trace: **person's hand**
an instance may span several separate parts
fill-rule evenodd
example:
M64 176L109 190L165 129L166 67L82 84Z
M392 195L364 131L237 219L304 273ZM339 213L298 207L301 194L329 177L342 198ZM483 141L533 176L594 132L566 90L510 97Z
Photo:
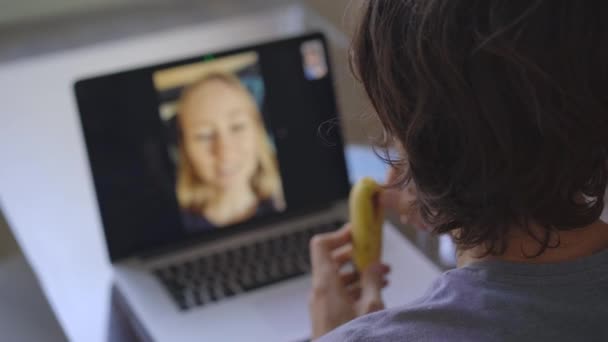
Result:
M420 229L426 230L430 229L421 216L418 210L412 205L416 199L416 191L414 183L410 183L405 189L389 189L383 191L380 197L380 203L382 207L399 215L399 218L402 224L410 225ZM391 184L397 177L395 168L390 167L387 176L387 184Z
M381 296L381 289L387 285L386 275L390 272L389 266L382 264L374 264L360 274L352 270L348 271L344 270L346 265L350 263L352 256L351 231L350 226L347 225L338 231L317 235L313 237L310 244L312 271L312 290L309 300L309 308L312 325L312 339L316 339L339 326L359 316L375 311L383 309L384 305Z

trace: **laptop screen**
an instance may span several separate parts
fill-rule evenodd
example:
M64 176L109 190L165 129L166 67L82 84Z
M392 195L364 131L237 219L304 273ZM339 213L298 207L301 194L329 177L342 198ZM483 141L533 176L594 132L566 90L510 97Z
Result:
M209 240L264 226L276 221L315 210L347 196L349 189L335 99L325 39L320 33L217 53L211 53L184 60L79 81L74 85L100 211L110 257L114 260L194 241Z

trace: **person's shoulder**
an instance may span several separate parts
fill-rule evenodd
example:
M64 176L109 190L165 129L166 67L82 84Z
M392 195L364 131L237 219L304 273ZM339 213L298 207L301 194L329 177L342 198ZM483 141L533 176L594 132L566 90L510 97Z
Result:
M358 318L339 327L318 340L320 342L334 342L351 341L356 342L394 341L407 339L409 329L399 317L401 310L397 309L388 309L369 314Z
M464 297L469 295L471 291L466 284L468 275L459 270L454 270L445 273L435 281L423 296L410 304L380 311L363 316L341 326L319 340L323 342L352 341L358 342L424 340L442 340L450 336L447 332L451 330L453 322L460 321L458 313L468 310L466 302Z

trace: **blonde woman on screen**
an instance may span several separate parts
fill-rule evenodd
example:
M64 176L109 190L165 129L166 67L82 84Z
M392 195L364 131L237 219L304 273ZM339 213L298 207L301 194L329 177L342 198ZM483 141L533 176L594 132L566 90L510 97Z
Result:
M176 190L179 204L182 209L186 230L204 230L222 227L241 222L259 216L284 209L284 199L275 155L262 120L261 114L253 97L236 76L226 73L215 73L207 76L184 89L178 105L177 120L180 132L179 157Z

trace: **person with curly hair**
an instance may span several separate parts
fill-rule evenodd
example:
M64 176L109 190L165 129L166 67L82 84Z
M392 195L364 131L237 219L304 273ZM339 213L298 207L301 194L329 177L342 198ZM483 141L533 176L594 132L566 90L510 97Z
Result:
M442 274L423 297L407 306L384 310L380 292L389 268L377 264L361 272L358 279L345 279L339 272L351 252L349 226L336 232L320 235L312 239L313 287L310 303L314 339L329 341L608 341L608 224L601 220L608 178L608 43L608 5L605 1L539 0L364 0L361 23L354 39L352 63L387 134L384 146L401 150L400 158L388 158L394 170L383 202L387 207L408 209L401 214L417 220L436 233L449 233L458 247L458 268Z

